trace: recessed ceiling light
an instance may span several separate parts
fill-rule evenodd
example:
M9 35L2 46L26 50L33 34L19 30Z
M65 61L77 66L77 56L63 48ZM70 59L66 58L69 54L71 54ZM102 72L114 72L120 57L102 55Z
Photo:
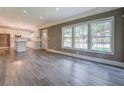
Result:
M59 8L56 8L57 11L59 11Z
M40 20L41 19L44 17L40 16Z
M23 12L26 13L28 11L24 10Z

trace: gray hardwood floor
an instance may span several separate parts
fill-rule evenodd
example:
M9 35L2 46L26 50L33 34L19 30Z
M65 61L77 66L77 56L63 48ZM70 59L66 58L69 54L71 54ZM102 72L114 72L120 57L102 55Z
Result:
M108 85L112 86L117 85L124 85L124 69L116 67L109 66L88 61L84 60L82 60L66 56L53 53L47 52L44 50L36 50L28 49L26 52L22 53L16 53L15 51L8 49L2 50L4 49L0 50L0 84L1 86L5 85L5 86L9 85L13 85L15 86L19 85L24 86L68 86L81 86L88 85L92 86L97 85Z

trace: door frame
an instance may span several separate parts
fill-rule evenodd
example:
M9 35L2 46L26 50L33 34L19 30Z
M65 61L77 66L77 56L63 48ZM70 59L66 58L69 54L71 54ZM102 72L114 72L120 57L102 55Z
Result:
M42 33L41 36L41 45L43 46L43 41L45 37L46 40L46 42L45 45L46 43L45 47L42 47L43 49L47 49L48 47L48 36L47 31L48 33L47 29L43 29L41 33ZM46 37L42 36L44 35L45 32Z

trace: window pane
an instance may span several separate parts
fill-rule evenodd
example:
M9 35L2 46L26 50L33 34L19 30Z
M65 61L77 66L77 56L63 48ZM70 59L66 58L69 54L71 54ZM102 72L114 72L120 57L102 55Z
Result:
M76 48L80 48L87 49L87 41L88 35L87 37L88 33L88 25L87 24L83 24L81 25L75 26L74 31L74 47Z
M66 37L64 37L64 47L71 47L72 45L72 38Z
M104 21L102 22L96 23L92 23L91 26L91 31L92 37L91 35L92 43L91 49L94 50L106 52L111 52L111 31L112 21Z
M63 47L72 48L72 27L66 27L68 28L64 28L63 31Z

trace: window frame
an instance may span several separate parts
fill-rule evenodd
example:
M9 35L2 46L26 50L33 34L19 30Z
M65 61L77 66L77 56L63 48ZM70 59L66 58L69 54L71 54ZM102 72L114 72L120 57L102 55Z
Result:
M98 53L105 54L114 55L114 43L115 45L114 41L115 37L114 38L115 32L115 27L114 29L115 25L115 17L114 16L103 18L102 18L89 21L79 23L66 26L63 26L62 28L62 32L61 30L62 34L61 37L62 35L61 47L64 49L68 49L81 51L88 52ZM105 21L105 22L110 20L111 22L111 36L110 41L111 39L110 44L111 48L111 52L102 51L92 50L91 48L92 42L91 25L93 23L100 23L101 21L101 23ZM74 45L74 41L75 43L74 38L74 27L78 25L82 25L80 24L87 24L88 26L88 36L87 34L88 38L87 45L88 48L87 49L79 48L75 48ZM64 47L64 46L63 43L64 45L63 38L63 29L68 27L72 27L72 48Z
M91 53L92 52L101 53L105 54L109 54L114 55L114 36L115 32L114 25L114 16L110 17L108 17L94 20L93 21L89 21L89 22L90 32L89 30L90 34L90 43L89 44ZM101 51L93 50L91 49L92 45L91 47L92 42L91 44L92 40L91 37L92 39L91 32L92 34L91 30L91 26L90 25L93 23L100 23L110 21L108 20L112 21L111 24L111 33L110 31L111 35L111 36L110 40L111 38L110 44L111 48L111 52Z
M87 27L89 25L88 22L82 22L80 23L74 24L73 26L73 30L74 30L76 26L85 25L86 23ZM88 45L88 41L87 42L87 49L81 48L75 48L75 46L73 46L73 49L78 50L88 51L89 50L88 47L89 43ZM74 40L73 42L75 45L75 34L74 36L73 34L74 38L73 36ZM89 31L87 31L87 39L88 39L88 35ZM75 31L73 31L73 33L74 35ZM89 27L88 28L89 30Z
M73 47L73 25L70 25L62 27L62 43L61 41L62 48L70 49L74 48ZM71 48L69 47L65 47L64 44L64 34L63 30L66 28L70 28L68 27L72 27L72 46L71 44L72 47Z

